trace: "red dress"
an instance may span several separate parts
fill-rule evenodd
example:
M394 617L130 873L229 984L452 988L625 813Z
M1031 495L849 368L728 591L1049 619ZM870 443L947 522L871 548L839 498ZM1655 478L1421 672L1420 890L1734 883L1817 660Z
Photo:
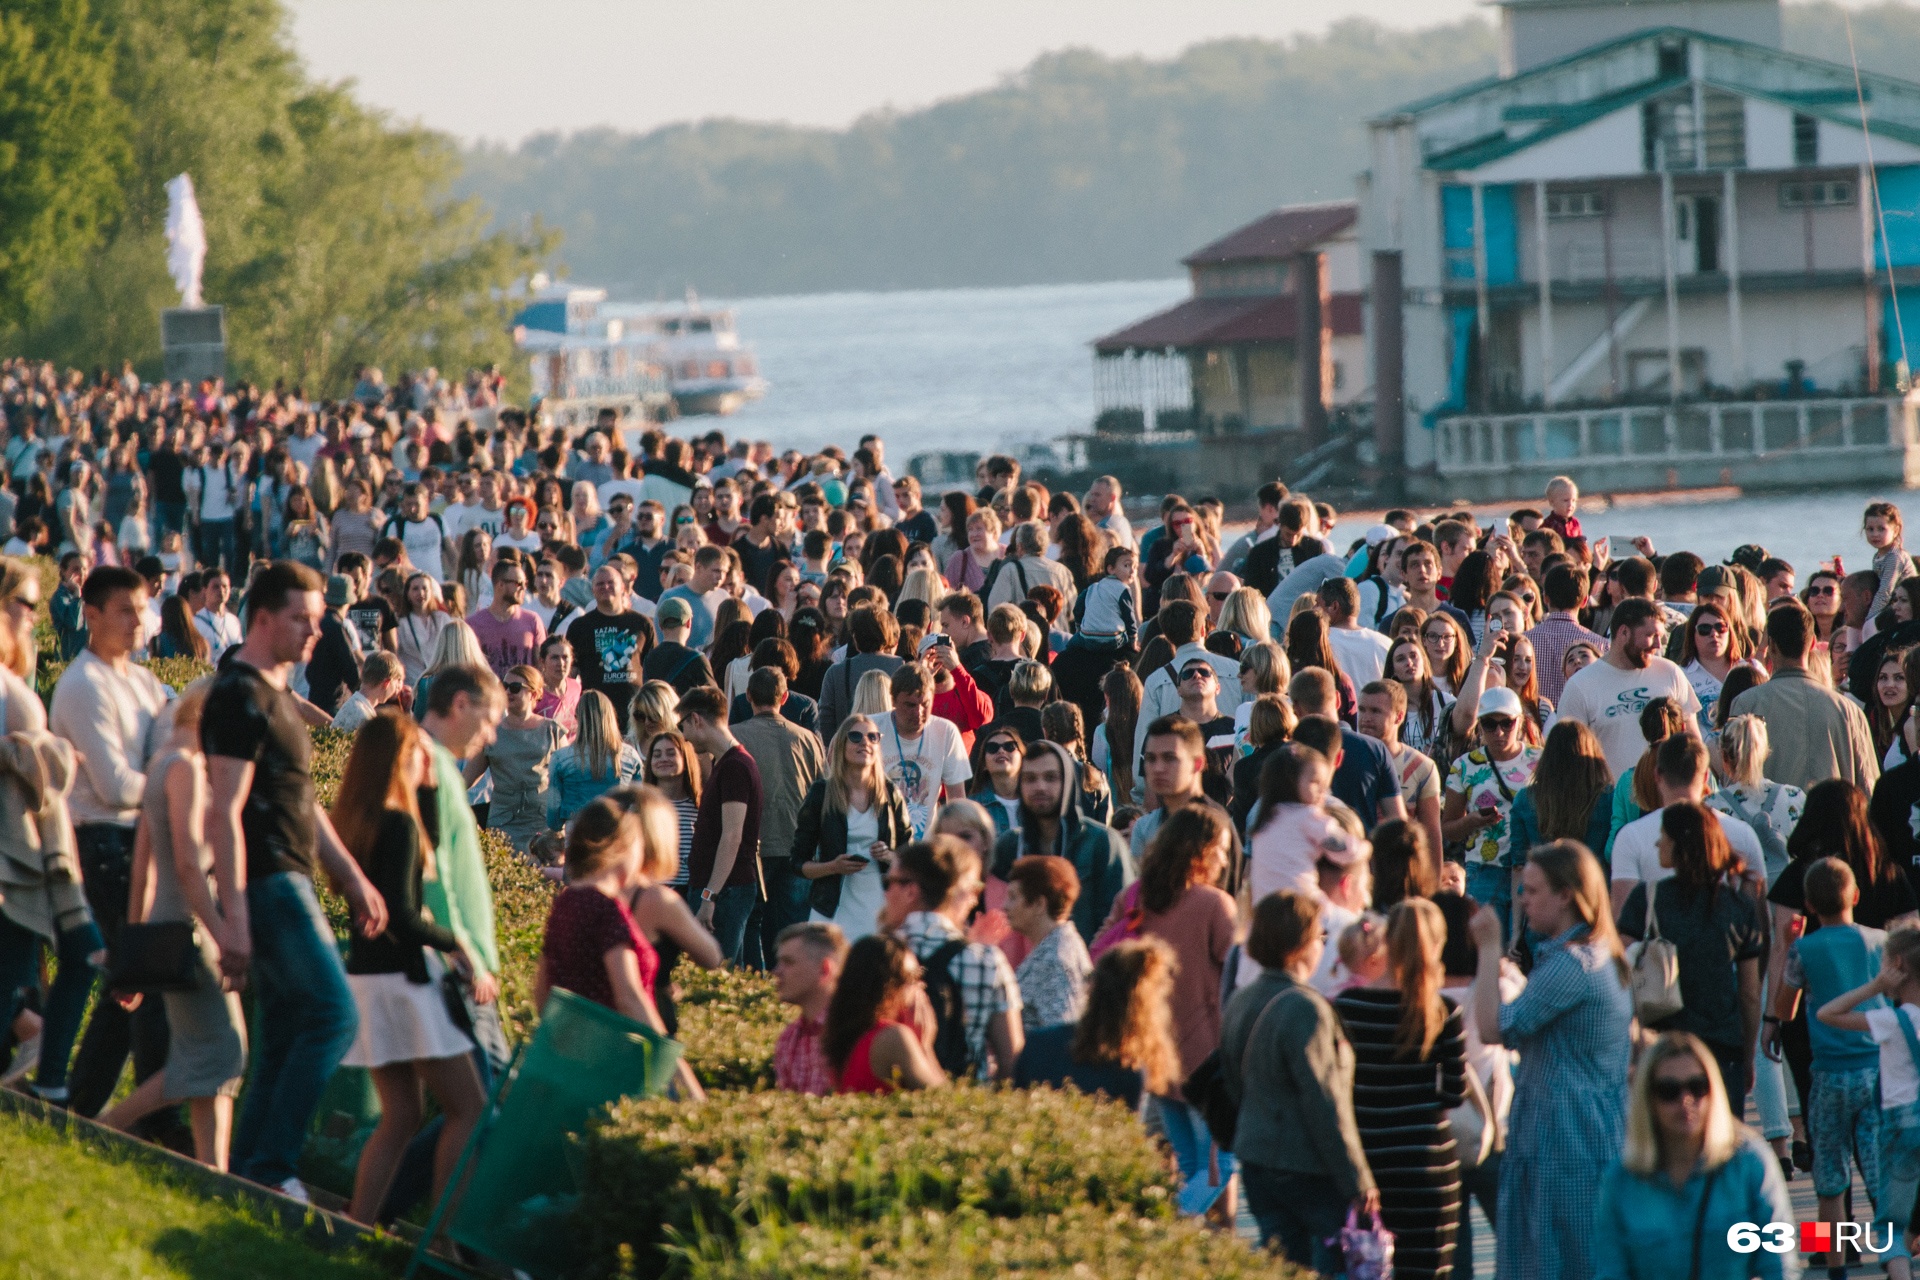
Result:
M912 1033L903 1023L891 1021L879 1021L859 1039L847 1059L838 1088L839 1093L862 1093L885 1094L895 1091L894 1084L875 1075L871 1067L870 1052L875 1037L883 1030L890 1027L899 1027Z

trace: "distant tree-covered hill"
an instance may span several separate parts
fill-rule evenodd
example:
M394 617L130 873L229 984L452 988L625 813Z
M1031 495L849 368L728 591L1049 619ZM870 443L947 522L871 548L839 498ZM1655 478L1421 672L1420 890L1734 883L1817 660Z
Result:
M1362 20L1336 24L1326 35L1282 41L1228 40L1197 45L1172 60L1116 59L1078 49L1046 55L999 86L910 112L874 114L840 131L728 120L668 126L641 135L604 129L468 150L462 187L489 202L507 227L537 215L566 234L561 257L573 277L603 283L630 297L673 296L688 285L724 295L1127 279L1169 274L1182 254L1278 204L1350 197L1354 173L1365 166L1365 120L1397 104L1484 76L1494 70L1496 39L1490 24L1474 20L1417 31L1390 30ZM1854 28L1863 66L1909 77L1920 36L1920 9L1892 3L1854 13ZM1790 5L1786 41L1791 50L1844 61L1848 45L1837 5Z

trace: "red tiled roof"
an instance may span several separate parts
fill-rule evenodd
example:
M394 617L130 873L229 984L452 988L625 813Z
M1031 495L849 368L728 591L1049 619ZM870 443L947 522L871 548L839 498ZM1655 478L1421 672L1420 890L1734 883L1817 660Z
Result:
M1357 202L1345 201L1322 204L1284 207L1234 231L1181 260L1188 266L1215 265L1248 260L1267 260L1291 257L1347 229L1357 222L1358 211Z
M1096 353L1110 356L1130 349L1151 350L1294 340L1298 329L1297 301L1292 295L1243 298L1195 298L1096 340ZM1331 328L1337 336L1357 336L1363 333L1363 294L1343 293L1331 296Z

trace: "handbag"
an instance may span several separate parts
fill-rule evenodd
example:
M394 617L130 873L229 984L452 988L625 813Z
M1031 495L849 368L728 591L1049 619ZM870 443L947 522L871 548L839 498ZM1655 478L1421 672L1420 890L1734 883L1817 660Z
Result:
M185 992L197 989L201 957L194 923L184 921L123 924L111 952L108 985L111 990L125 992Z
M1660 935L1655 906L1657 884L1646 885L1648 938L1628 946L1626 956L1631 972L1631 987L1634 1009L1642 1024L1647 1025L1670 1018L1683 1010L1684 1002L1681 993L1677 946Z
M1377 1214L1368 1214L1368 1225L1360 1226L1358 1209L1350 1207L1345 1226L1339 1231L1337 1239L1345 1264L1345 1273L1349 1280L1391 1280L1394 1273L1395 1242L1393 1234L1384 1227Z
M1098 934L1089 948L1089 958L1095 961L1105 952L1120 943L1132 940L1140 936L1144 923L1144 914L1140 908L1141 883L1137 880L1124 890L1119 900L1121 910Z
M1458 1162L1463 1170L1477 1168L1502 1146L1498 1123L1490 1098L1475 1069L1469 1063L1465 1070L1466 1098L1448 1113L1449 1124L1455 1143Z

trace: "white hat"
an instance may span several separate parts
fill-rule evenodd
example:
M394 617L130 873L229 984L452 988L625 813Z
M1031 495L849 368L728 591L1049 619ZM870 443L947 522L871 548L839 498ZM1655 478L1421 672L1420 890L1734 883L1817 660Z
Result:
M1370 526L1366 531L1364 537L1365 543L1370 547L1377 546L1399 535L1401 531L1392 525L1381 523Z
M1491 715L1505 715L1517 720L1523 718L1524 710L1518 695L1508 688L1494 687L1483 690L1476 711L1476 720L1485 718Z

